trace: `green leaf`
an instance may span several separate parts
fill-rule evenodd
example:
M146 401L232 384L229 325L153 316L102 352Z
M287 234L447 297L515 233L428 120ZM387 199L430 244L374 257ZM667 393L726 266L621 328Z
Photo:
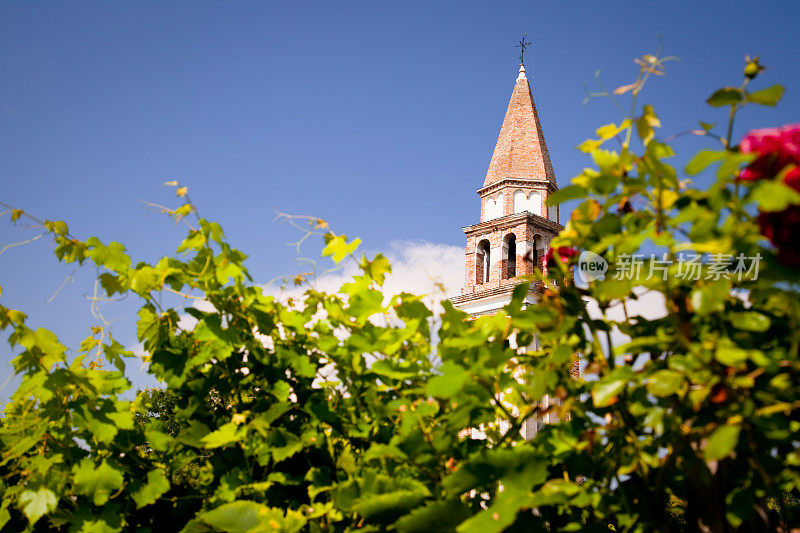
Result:
M695 312L699 315L705 315L724 310L725 301L729 298L730 284L730 280L720 279L720 280L712 282L705 286L691 290L690 301Z
M49 489L42 487L36 491L28 490L23 491L19 497L19 503L23 508L23 512L29 520L31 524L35 524L42 516L51 512L57 507L57 500L55 494Z
M770 318L765 315L755 311L746 311L744 312L737 312L731 313L730 318L731 323L738 329L755 332L763 332L768 330L771 324Z
M728 105L734 105L742 101L743 97L740 89L732 87L725 87L714 92L707 100L708 104L714 107L720 107Z
M661 123L654 110L651 105L645 105L643 108L643 114L636 122L637 133L644 144L647 145L654 136L655 134L654 128L660 127Z
M175 439L179 442L191 446L200 448L205 447L205 443L202 439L211 432L207 426L196 420L192 420L188 428L183 429Z
M628 379L613 379L609 380L605 379L597 382L593 385L591 394L595 407L605 407L616 402L617 397L625 388L628 382Z
M383 493L368 493L361 496L352 506L352 510L362 515L368 519L372 518L379 519L387 516L396 515L404 510L411 509L419 505L430 494L427 488L422 484L418 482L408 483L408 487Z
M52 221L46 220L44 224L47 229L54 234L63 236L68 234L68 228L67 224L63 221Z
M629 127L631 123L629 119L626 119L618 126L613 123L610 123L600 127L596 131L597 136L604 141L613 137L617 135L622 131Z
M649 393L659 397L663 397L671 395L682 389L685 382L683 377L680 373L670 370L664 369L655 372L648 378L647 385L647 389Z
M688 175L695 175L701 172L711 164L724 158L725 156L725 151L711 150L705 149L699 151L687 164L685 170Z
M738 441L739 434L741 429L740 425L726 425L716 428L707 440L704 452L705 459L709 461L722 459L728 456L734 449Z
M435 376L428 381L427 390L429 395L440 398L450 398L460 391L470 375L463 367L451 361L445 361L441 367L442 375Z
M350 243L347 243L345 235L340 235L330 238L322 252L322 256L332 256L333 261L338 264L340 262L349 254L355 251L361 241L361 240L357 238Z
M74 478L73 483L74 489L77 494L89 496L92 498L94 504L98 506L104 505L108 500L111 494L120 488L123 483L123 477L121 473L106 463L105 459L97 468L92 460L88 458L83 458L79 464L74 466L72 470Z
M373 260L369 262L365 256L362 260L361 267L365 273L379 285L382 285L385 279L386 274L391 273L391 266L388 259L381 254L377 254Z
M223 425L218 429L208 434L201 438L201 441L206 448L216 448L225 446L232 443L240 441L246 434L244 429L231 422Z
M767 88L751 93L746 93L745 98L747 102L768 106L775 107L782 97L784 93L784 87L778 83Z
M547 197L546 203L548 206L557 205L572 200L584 198L588 198L588 192L585 188L578 185L570 185L555 192Z
M730 344L726 343L724 344L720 344L714 354L715 359L727 366L737 366L746 361L747 361L751 353L749 350L742 349Z
M547 477L547 463L543 460L535 460L520 471L511 473L500 480L504 490L498 493L492 505L487 509L478 513L462 523L456 530L460 533L497 533L504 530L514 522L520 509L529 507L532 500L531 487L539 484L545 481Z
M153 504L161 496L169 490L170 484L163 470L158 469L147 472L147 483L131 495L138 508Z
M433 531L449 531L471 515L469 507L457 500L432 501L423 506L415 509L394 523L393 527L400 533L425 533Z
M136 269L131 277L131 289L141 295L145 295L151 291L161 287L161 275L157 270L149 266L145 265Z
M104 266L110 270L117 271L122 271L127 270L131 263L130 257L125 253L125 249L123 245L117 242L112 242L107 246L103 245L101 241L96 237L91 237L85 242L89 250L86 254L99 266Z
M103 272L99 277L99 280L101 285L106 292L108 296L112 296L116 293L122 294L125 290L122 286L118 277L107 272Z
M227 533L253 533L267 531L295 532L301 530L307 521L299 511L287 510L285 515L282 510L275 508L270 508L256 502L244 500L240 500L224 504L212 510L198 513L197 518L203 522L217 529Z
M419 371L415 368L404 368L400 367L395 363L389 360L382 359L377 361L376 361L371 365L370 370L376 374L393 379L401 380L411 378L418 375Z
M603 140L587 139L576 148L585 153L590 153L596 150L603 144Z
M770 212L777 212L782 211L791 205L795 205L800 204L800 194L795 190L781 181L777 180L761 180L753 188L751 194L751 199L755 201L761 211Z

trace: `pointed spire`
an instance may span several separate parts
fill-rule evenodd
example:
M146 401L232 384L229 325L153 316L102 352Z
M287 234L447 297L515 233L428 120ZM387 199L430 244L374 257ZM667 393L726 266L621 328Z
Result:
M542 181L547 180L557 186L555 177L524 66L520 65L519 72L484 183L484 187L506 178Z

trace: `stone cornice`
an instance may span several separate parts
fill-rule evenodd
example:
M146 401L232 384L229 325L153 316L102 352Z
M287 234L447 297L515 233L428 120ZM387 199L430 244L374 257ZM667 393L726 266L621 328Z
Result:
M522 280L517 283L509 283L496 287L486 289L472 293L462 294L449 298L449 301L456 306L467 302L476 301L503 295L510 295L517 286L525 281ZM542 291L541 283L537 282L531 282L529 293L539 295L541 295Z
M461 228L468 237L475 233L486 233L486 230L497 230L508 229L519 225L524 219L533 225L547 229L557 234L565 228L562 225L535 214L527 212L513 214Z
M542 185L551 193L557 190L557 186L551 181L547 179L540 179L534 180L530 179L514 178L508 177L481 188L476 191L479 196L490 194L502 188L511 186L526 187L535 187L535 185Z

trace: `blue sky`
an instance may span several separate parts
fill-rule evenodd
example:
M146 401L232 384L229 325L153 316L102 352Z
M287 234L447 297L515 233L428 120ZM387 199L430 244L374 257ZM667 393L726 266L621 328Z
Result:
M516 42L525 31L535 44L526 64L558 181L563 186L589 162L573 148L602 124L619 118L613 105L599 99L583 107L584 81L591 84L596 68L610 88L633 81L633 58L655 49L660 34L664 53L682 58L668 65L668 77L653 80L644 97L663 118L662 137L693 127L697 121L724 122L723 114L702 103L714 88L740 82L744 54L760 54L768 69L755 86L781 82L788 91L778 110L744 111L736 126L737 138L748 128L800 122L800 92L798 10L789 2L376 2L191 2L3 2L0 8L0 199L44 218L67 220L75 234L123 242L135 258L153 260L172 251L185 229L146 209L140 200L169 204L174 198L160 183L174 179L186 185L204 217L220 221L232 242L250 255L249 268L259 282L300 271L294 251L284 245L297 236L287 227L274 225L274 210L324 217L336 231L360 236L369 250L389 249L402 240L463 247L461 227L478 221L479 205L475 191L482 183L518 69ZM78 270L52 302L46 302L73 269L57 263L43 239L0 255L1 303L28 312L33 327L50 327L75 347L91 323L88 302L94 271ZM125 342L133 343L132 301L114 307L115 333ZM9 244L34 234L11 224L0 220L0 243ZM682 161L708 141L683 137L675 142ZM11 350L0 346L0 382L7 376ZM313 257L319 249L312 244L303 251Z

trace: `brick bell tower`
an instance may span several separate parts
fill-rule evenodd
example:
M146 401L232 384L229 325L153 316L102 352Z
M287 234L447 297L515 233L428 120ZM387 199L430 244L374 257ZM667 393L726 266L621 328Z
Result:
M547 207L544 202L558 187L524 66L521 65L483 186L477 192L481 200L480 222L463 228L467 241L465 263L465 282L461 294L450 299L456 307L474 316L492 314L509 302L513 288L521 282L520 276L532 274L535 268L542 268L543 259L550 242L564 227L559 224L558 206ZM525 301L531 305L538 300L540 289L535 283Z

